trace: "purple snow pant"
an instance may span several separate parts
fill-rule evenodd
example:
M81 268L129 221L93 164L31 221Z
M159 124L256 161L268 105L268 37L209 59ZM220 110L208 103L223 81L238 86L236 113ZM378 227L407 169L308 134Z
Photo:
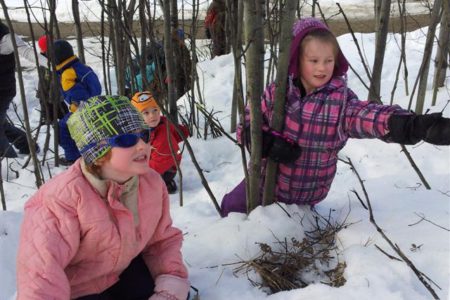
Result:
M225 217L231 212L247 213L246 194L245 179L243 179L232 191L226 194L223 198L221 205L221 217Z

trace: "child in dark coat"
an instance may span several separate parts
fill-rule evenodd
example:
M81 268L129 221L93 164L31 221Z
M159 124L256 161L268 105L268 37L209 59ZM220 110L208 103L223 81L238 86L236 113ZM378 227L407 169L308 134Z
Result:
M13 145L19 150L19 154L29 154L30 152L26 134L23 130L17 127L8 120L7 113L8 109L16 94L16 85L15 72L16 66L13 43L13 36L17 47L17 51L20 56L31 62L35 62L34 50L17 35L12 35L8 27L0 21L0 108L0 158L4 157L13 158L17 157L17 153L12 146ZM43 55L38 55L37 59L40 66L47 66L47 60ZM36 144L35 148L38 152L39 149Z
M276 200L283 203L315 206L327 196L336 173L338 153L345 145L349 138L377 138L387 142L406 144L414 144L422 140L431 144L450 145L450 119L442 117L440 113L421 115L414 114L397 106L380 105L369 101L360 101L355 93L347 86L346 77L348 63L341 50L335 37L322 22L314 18L307 18L296 22L293 27L289 62L284 124L281 132L277 132L270 128L272 121L276 87L274 82L266 88L261 101L263 141L263 159L261 174L262 181L261 194L265 178L265 168L268 157L279 163L276 181ZM226 217L230 212L246 212L246 194L244 180L224 197L221 204L221 214ZM246 132L245 136L249 137L250 114L248 107L246 111L245 124L241 124L238 129L238 140L242 143L242 131Z
M51 124L55 118L55 115L57 120L61 119L69 112L67 106L64 102L64 100L61 95L57 100L56 107L56 115L54 112L54 105L53 101L50 96L50 90L51 80L50 71L47 67L39 66L39 72L42 74L39 80L38 88L36 92L36 97L39 99L41 112L41 124ZM42 35L38 41L38 45L41 55L47 57L47 54L49 38L47 35Z
M180 164L182 156L178 145L183 139L178 133L174 125L168 122L168 120L162 115L158 105L150 92L137 92L132 98L131 102L142 115L146 124L153 129L151 135L151 141L152 149L149 162L150 167L157 171L162 177L166 184L169 193L173 193L178 189L174 180L177 170L176 166ZM189 131L187 127L183 125L178 125L178 127L182 132L185 137L189 137ZM172 155L171 146L176 156ZM167 131L167 126L169 126L169 131Z
M76 111L81 102L86 100L94 96L100 95L101 91L101 85L97 76L93 70L89 67L80 62L78 58L74 54L72 46L66 40L56 40L53 45L55 56L56 69L61 86L61 91L65 101L69 106L69 112L59 121L60 135L60 146L64 149L65 159L60 160L61 164L70 165L81 156L68 130L67 121L71 114Z

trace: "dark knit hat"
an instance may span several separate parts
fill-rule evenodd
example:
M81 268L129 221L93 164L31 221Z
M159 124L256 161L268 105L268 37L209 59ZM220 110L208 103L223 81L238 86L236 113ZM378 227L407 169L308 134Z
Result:
M65 40L55 40L53 46L56 62L57 65L61 64L61 63L74 55L73 49L71 45Z
M136 132L148 128L141 115L131 104L129 99L124 96L110 96L106 95L92 97L85 102L82 102L77 111L71 115L67 122L69 131L86 163L90 164L102 157L112 148L108 143L99 143L103 140L117 135ZM92 147L87 146L92 144Z

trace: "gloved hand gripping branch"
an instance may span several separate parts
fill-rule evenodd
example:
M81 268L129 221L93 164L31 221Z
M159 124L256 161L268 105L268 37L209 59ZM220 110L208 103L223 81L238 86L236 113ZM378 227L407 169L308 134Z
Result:
M268 157L274 161L278 163L289 163L294 161L298 159L301 154L301 149L299 145L293 140L285 136L281 133L271 129L268 131L263 131L263 147L262 158Z
M274 161L278 163L289 163L295 161L301 154L301 148L295 141L272 129L267 130L262 130L262 158L270 158ZM251 153L250 144L250 139L251 135L249 126L245 128L245 137L246 135L245 145L248 151Z

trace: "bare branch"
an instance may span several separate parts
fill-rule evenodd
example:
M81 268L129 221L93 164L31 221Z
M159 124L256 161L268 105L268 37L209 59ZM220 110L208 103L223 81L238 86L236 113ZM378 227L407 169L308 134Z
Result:
M425 287L430 293L433 297L433 299L440 299L436 293L433 289L428 281L434 284L440 289L435 283L426 276L419 270L417 268L413 263L402 251L398 245L393 243L387 236L384 232L381 227L379 227L375 220L370 200L366 191L363 181L352 163L350 158L348 158L348 161L351 165L353 170L358 178L365 195L367 204L369 209L370 218L370 222L372 223L383 238L391 247L412 270L419 280Z
M414 214L421 218L420 219L420 220L407 226L411 226L409 227L414 226L422 222L423 221L429 222L429 223L446 231L450 232L450 229L446 228L431 221L427 219L426 219L424 215L420 215L417 213Z

